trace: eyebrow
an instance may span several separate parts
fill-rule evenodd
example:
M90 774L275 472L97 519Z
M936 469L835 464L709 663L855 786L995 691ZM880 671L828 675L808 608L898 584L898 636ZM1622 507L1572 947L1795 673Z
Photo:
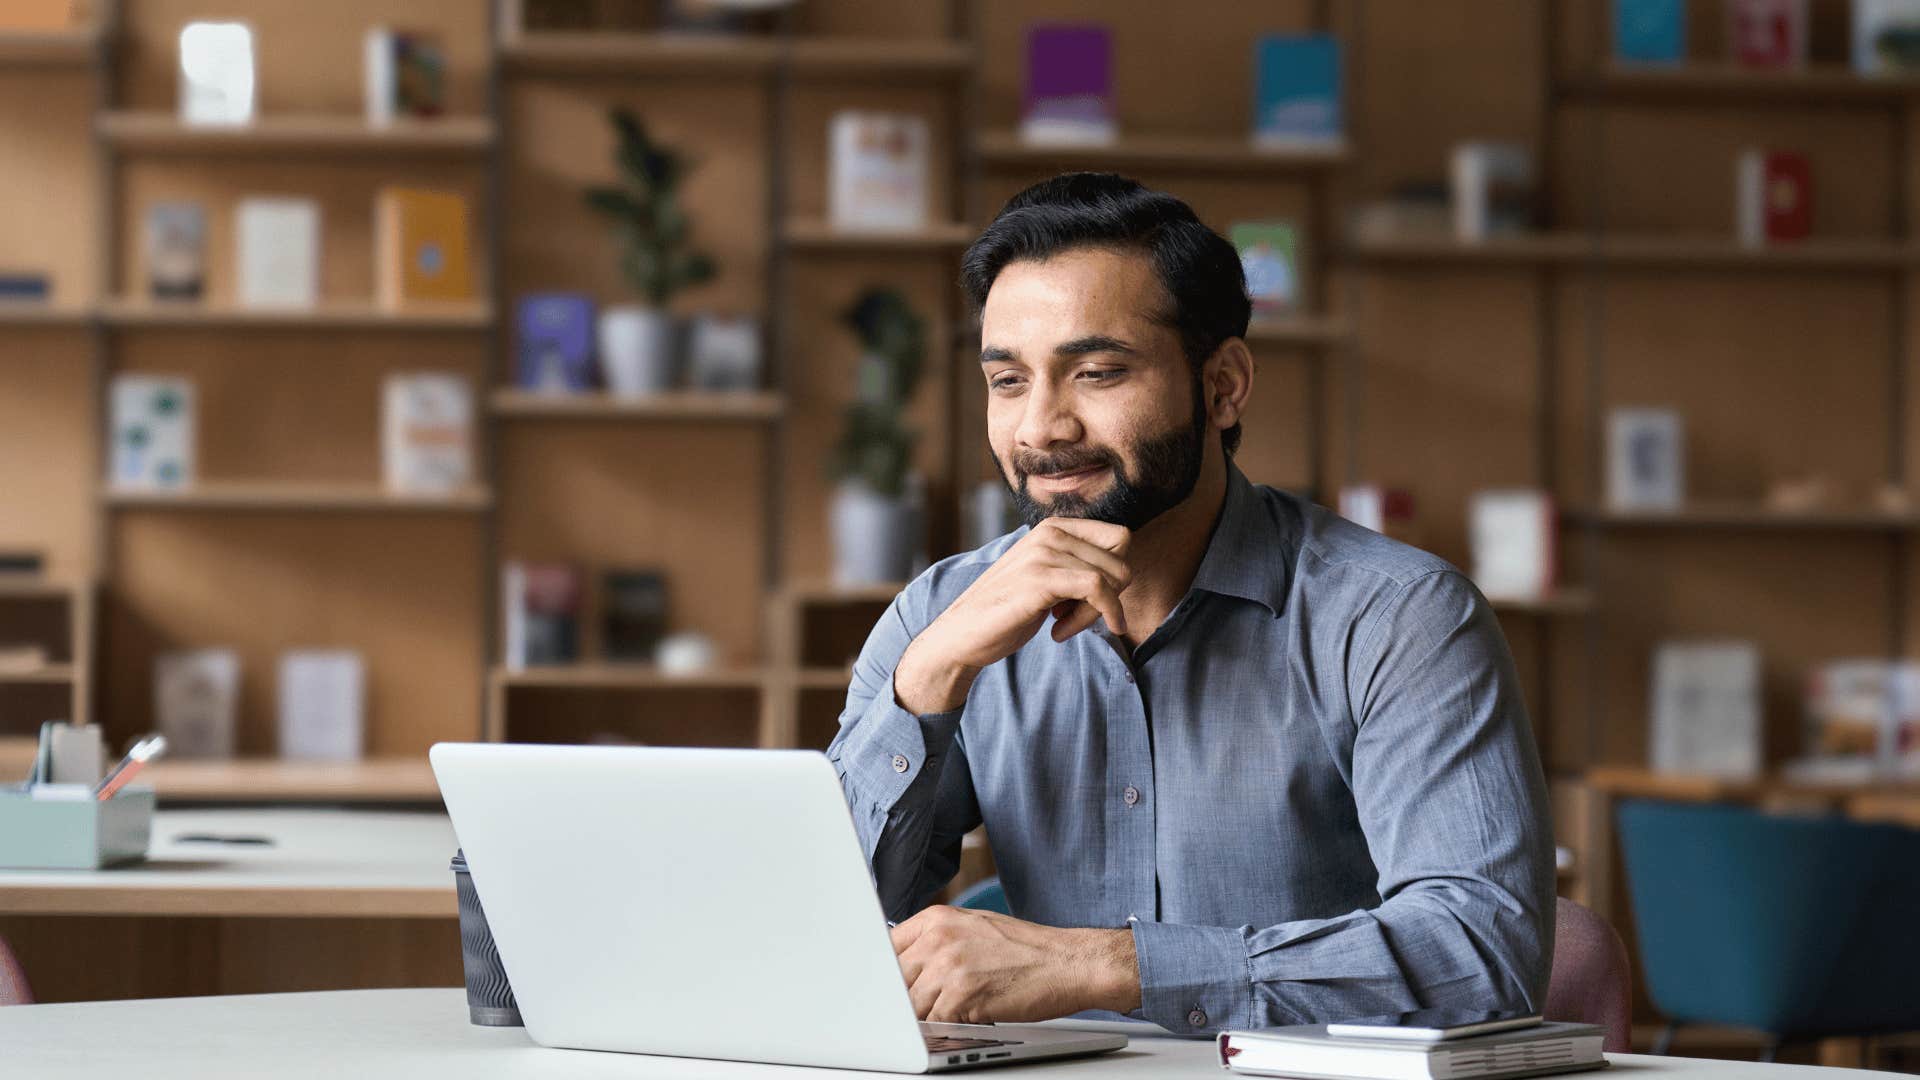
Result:
M1061 343L1053 351L1056 356L1068 357L1107 352L1133 354L1137 351L1125 341L1105 335L1087 335ZM981 350L980 361L984 363L1017 361L1017 356L1010 350L1001 346L986 346Z

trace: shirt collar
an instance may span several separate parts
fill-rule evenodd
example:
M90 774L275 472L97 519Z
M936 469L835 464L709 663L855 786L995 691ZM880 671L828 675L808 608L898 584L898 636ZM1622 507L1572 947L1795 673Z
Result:
M1267 512L1261 495L1231 460L1226 463L1227 479L1222 509L1207 549L1192 584L1193 589L1241 598L1262 604L1277 618L1284 610L1288 576L1284 557L1283 526Z

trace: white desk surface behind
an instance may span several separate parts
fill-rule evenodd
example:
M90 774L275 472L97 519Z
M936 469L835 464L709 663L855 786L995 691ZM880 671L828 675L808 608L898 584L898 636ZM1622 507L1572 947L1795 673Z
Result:
M94 871L0 870L0 914L430 918L457 916L457 902L449 864L458 844L444 812L261 809L158 810L146 862ZM270 844L194 842L195 835L270 839Z
M596 1080L600 1078L743 1078L785 1076L814 1080L837 1076L873 1078L884 1074L549 1049L534 1046L522 1030L471 1027L463 990L432 989L356 991L0 1007L0 1038L6 1075L48 1080L101 1077L173 1080L264 1077L329 1080L393 1077L408 1080ZM992 1069L979 1075L996 1077L1132 1077L1154 1080L1225 1077L1207 1040L1136 1037L1126 1050L1085 1059ZM1786 1080L1881 1075L1855 1070L1629 1055L1609 1055L1614 1067L1599 1075L1619 1080L1676 1077L1685 1080ZM750 1010L742 1010L741 1023L752 1023Z

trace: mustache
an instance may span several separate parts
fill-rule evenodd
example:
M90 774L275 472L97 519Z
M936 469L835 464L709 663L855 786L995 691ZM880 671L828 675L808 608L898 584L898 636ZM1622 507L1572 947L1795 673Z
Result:
M1118 467L1118 457L1110 451L1097 448L1081 448L1048 453L1032 451L1013 454L1013 463L1017 472L1023 475L1049 475L1076 471L1099 466Z

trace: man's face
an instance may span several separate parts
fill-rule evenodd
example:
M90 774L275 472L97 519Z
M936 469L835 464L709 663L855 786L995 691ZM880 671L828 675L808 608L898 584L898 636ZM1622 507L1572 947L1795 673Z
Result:
M1092 518L1136 529L1184 500L1196 485L1210 429L1196 380L1174 330L1157 319L1171 304L1144 254L1078 249L1042 261L1022 260L1007 265L996 278L982 310L982 369L988 385L988 444L1028 525L1050 516Z

